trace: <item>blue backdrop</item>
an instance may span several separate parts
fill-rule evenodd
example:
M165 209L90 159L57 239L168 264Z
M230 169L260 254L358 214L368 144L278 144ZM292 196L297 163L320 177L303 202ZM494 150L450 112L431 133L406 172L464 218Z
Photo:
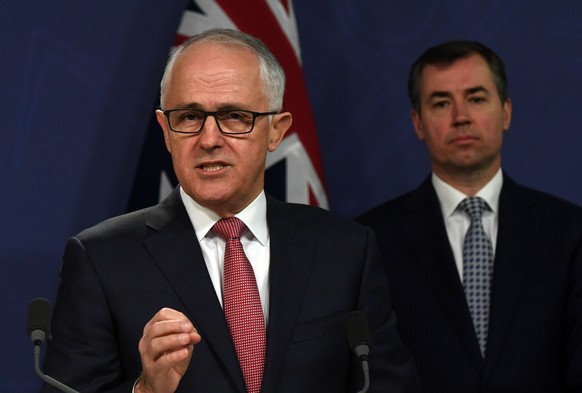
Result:
M0 301L2 306L0 392L35 392L41 384L34 374L32 345L25 333L27 304L33 297L55 298L62 250L67 237L92 224L125 211L142 146L157 96L159 78L186 0L170 2L166 0L81 2L72 0L14 1L4 3L0 12L0 222L2 226L0 241ZM582 2L471 0L390 2L378 0L294 0L306 82L316 122L331 210L350 218L417 185L428 174L429 164L423 144L417 141L411 125L405 87L409 64L427 47L451 38L478 39L498 52L506 61L514 113L502 154L504 170L520 182L582 205L582 141L579 94L582 89Z

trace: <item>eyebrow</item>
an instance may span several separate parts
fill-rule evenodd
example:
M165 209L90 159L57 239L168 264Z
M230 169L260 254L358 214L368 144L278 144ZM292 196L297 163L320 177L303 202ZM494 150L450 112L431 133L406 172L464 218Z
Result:
M243 110L243 107L239 105L229 104L222 104L216 109L214 110L219 111L239 110ZM184 109L196 110L205 111L204 107L198 103L192 102L194 103L189 103L178 106L177 107Z
M466 93L467 95L483 92L488 94L489 92L490 91L483 86L480 85L475 87L467 89L466 88Z
M464 94L466 95L470 95L475 94L480 92L489 93L489 90L487 89L483 86L479 85L479 86L472 87L464 90ZM434 91L429 97L429 99L438 98L443 98L450 97L451 93L448 91Z

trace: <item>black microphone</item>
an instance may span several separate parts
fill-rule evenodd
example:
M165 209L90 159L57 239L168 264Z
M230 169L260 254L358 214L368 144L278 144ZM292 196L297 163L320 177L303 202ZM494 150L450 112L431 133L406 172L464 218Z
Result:
M50 336L50 329L51 307L49 300L38 298L30 301L28 312L28 324L27 333L35 345L40 345L44 340Z
M365 393L368 391L370 383L369 374L368 355L369 355L372 342L367 322L364 314L360 311L353 311L346 315L345 323L347 336L350 348L356 355L360 359L364 375L364 387L357 393Z
M55 387L65 393L80 393L75 390L52 378L44 374L41 370L39 365L40 361L40 353L41 345L46 338L50 337L51 305L49 301L43 298L36 298L30 302L28 310L28 325L27 332L34 345L34 351L35 371L40 378L48 384Z

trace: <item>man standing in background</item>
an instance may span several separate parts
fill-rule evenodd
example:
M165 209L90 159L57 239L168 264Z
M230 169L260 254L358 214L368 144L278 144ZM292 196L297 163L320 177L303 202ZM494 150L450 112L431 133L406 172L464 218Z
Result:
M377 207L360 217L359 221L372 227L376 233L384 260L401 337L412 353L426 392L458 393L479 392L534 393L582 392L582 209L555 197L517 185L501 168L501 150L504 133L509 129L512 109L503 61L492 51L478 42L452 41L427 49L411 67L407 90L412 104L412 119L418 138L425 142L432 162L432 173L417 189Z

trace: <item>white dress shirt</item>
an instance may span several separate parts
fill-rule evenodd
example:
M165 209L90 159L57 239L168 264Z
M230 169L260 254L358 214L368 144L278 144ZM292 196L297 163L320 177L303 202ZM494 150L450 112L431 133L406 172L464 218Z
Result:
M266 324L268 323L269 295L270 239L266 217L266 198L263 190L258 197L242 211L235 216L246 224L247 229L240 238L245 253L254 271L256 279ZM212 227L221 217L211 210L198 204L180 187L181 197L193 226L202 251L203 256L219 302L223 307L223 272L225 245L225 241L211 231Z
M470 225L470 217L462 210L457 206L468 196L442 181L433 171L432 178L432 182L439 200L447 233L451 246L459 274L462 282L463 274L463 246L465 235ZM482 197L490 208L483 211L482 221L485 232L492 244L493 250L493 255L495 255L498 229L499 207L499 197L503 181L502 171L500 168L495 176L474 196Z

